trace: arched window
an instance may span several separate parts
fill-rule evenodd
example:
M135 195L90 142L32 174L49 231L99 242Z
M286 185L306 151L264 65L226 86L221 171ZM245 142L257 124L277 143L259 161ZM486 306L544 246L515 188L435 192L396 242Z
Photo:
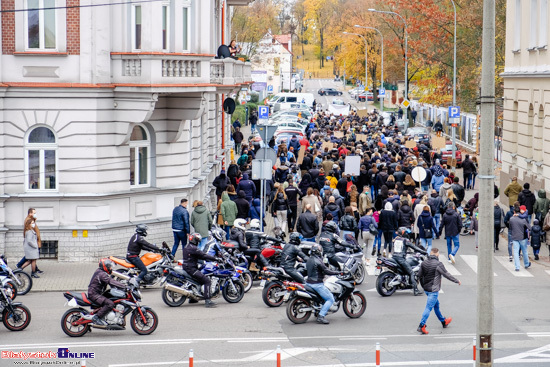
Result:
M56 151L58 147L55 134L50 128L43 126L39 126L31 130L27 137L25 144L26 182L26 190L57 190L57 185L56 181L57 173L57 156Z
M149 176L150 168L150 140L146 128L137 124L133 129L130 138L130 185L135 187L140 186L149 186L150 182Z

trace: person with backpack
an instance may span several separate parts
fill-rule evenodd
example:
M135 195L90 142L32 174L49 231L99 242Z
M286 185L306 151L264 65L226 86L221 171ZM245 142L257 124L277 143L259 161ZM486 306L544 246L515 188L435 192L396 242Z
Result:
M430 213L430 209L429 205L424 205L422 212L418 218L416 224L419 231L419 235L420 243L425 250L429 253L432 247L432 239L437 230L435 226L433 218Z
M441 216L445 210L442 198L441 197L436 189L433 189L430 197L428 200L428 204L430 207L431 213L434 220L436 239L439 239L439 233L441 221Z

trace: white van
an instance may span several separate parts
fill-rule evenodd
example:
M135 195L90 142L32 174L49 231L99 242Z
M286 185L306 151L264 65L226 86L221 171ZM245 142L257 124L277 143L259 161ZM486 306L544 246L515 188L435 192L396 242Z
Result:
M303 103L307 104L311 109L313 107L314 95L311 93L278 93L267 102L270 107L273 107L277 103Z

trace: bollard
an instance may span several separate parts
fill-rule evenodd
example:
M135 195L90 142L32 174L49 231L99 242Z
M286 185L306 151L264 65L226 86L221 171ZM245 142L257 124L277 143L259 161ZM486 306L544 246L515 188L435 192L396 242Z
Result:
M189 367L193 367L193 362L194 356L193 349L190 349L189 352Z
M380 343L376 343L376 366L380 366L381 365L380 362Z
M86 359L83 358L81 361L81 367L86 367Z
M277 360L277 367L281 367L281 348L279 344L277 347L277 358L276 356Z
M473 366L475 367L476 365L476 339L474 336L473 341Z

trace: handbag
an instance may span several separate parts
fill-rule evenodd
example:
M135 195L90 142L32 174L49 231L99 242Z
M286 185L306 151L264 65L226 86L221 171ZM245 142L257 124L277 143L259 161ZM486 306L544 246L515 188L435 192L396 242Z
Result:
M373 223L370 223L369 226L369 231L372 235L377 236L379 232L378 231L378 230Z
M433 236L433 230L431 228L427 229L425 227L425 223L421 220L422 221L422 225L424 232L426 238L432 238Z

